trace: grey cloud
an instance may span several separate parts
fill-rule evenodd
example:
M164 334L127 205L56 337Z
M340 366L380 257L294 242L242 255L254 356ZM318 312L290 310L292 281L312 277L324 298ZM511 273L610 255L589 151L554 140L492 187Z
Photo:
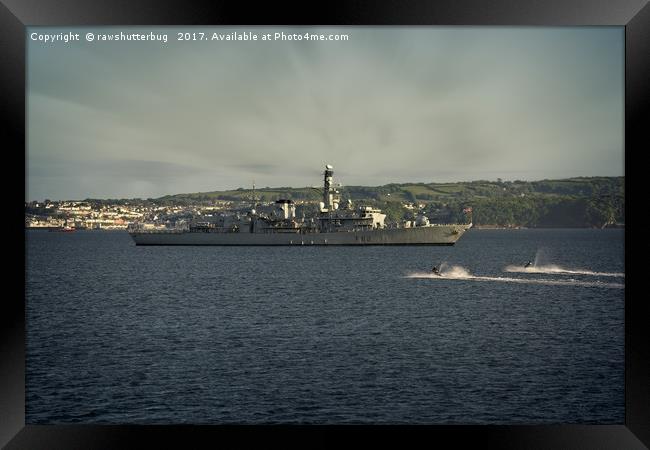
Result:
M28 184L31 192L55 196L58 188L82 197L90 185L98 196L114 196L131 188L148 197L169 193L233 188L253 183L272 186L318 184L323 163L333 164L347 184L381 184L399 181L444 181L488 178L510 173L530 179L577 175L621 175L623 171L623 32L615 28L501 28L299 27L297 31L350 33L349 42L212 43L204 46L170 41L167 45L140 43L87 44L45 47L28 42ZM62 182L60 177L69 173L52 160L83 173ZM245 30L272 32L282 27L241 27Z

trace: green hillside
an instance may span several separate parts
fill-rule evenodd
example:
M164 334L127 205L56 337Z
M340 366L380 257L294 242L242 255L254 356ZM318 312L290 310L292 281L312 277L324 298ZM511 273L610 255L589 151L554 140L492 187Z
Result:
M422 204L424 213L434 222L467 222L471 218L462 210L472 208L471 219L475 225L521 226L530 227L600 227L605 225L624 222L624 177L579 177L559 180L523 181L481 181L446 183L418 183L390 184L372 187L362 186L346 186L340 189L343 199L349 199L382 208L388 215L388 220L398 220L412 217ZM253 191L241 188L236 190L183 194L161 197L155 202L164 204L209 203L215 200L236 201L252 201ZM303 201L318 202L322 197L318 189L307 187L299 188L281 187L256 189L255 196L261 202L274 201L281 198ZM404 204L414 204L416 209L409 209Z

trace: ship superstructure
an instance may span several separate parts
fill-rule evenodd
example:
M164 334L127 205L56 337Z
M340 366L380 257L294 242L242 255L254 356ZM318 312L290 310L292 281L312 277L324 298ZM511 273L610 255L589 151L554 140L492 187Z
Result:
M431 224L425 216L419 215L412 225L407 227L387 227L385 223L386 215L376 208L363 205L355 208L350 199L342 203L340 194L333 184L333 167L327 164L324 171L322 200L319 204L318 213L314 218L296 218L296 204L290 199L278 199L272 212L266 213L257 211L255 200L249 211L244 214L238 213L220 217L214 222L195 223L172 229L158 230L130 229L130 234L137 245L453 245L472 224Z

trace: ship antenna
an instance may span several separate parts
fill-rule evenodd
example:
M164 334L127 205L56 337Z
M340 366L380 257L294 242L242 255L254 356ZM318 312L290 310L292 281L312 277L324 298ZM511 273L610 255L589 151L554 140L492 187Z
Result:
M332 194L331 190L332 186L333 168L330 164L325 166L324 177L323 200L323 202L330 212L333 206L332 203Z
M251 209L256 209L257 203L255 187L255 182L253 179L253 196L252 194L253 208Z

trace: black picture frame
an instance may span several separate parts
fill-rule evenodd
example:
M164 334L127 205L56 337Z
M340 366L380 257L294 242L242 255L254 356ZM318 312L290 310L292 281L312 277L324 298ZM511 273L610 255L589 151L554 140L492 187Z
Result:
M604 0L500 1L464 0L394 2L389 0L310 2L279 1L252 6L246 3L220 0L199 1L145 0L138 1L30 0L0 0L0 90L4 104L1 110L5 156L13 155L11 164L6 164L5 171L25 173L25 130L26 26L163 25L506 25L533 26L589 26L612 25L625 27L625 164L626 186L625 250L626 273L625 314L625 423L618 425L465 426L337 427L159 426L66 426L25 425L25 285L19 262L24 262L24 210L20 210L22 199L11 203L10 240L14 245L5 270L10 287L0 304L2 340L0 344L0 443L8 449L37 448L122 448L158 445L181 447L197 446L201 440L211 447L220 444L224 435L236 436L240 445L261 435L272 438L280 431L314 432L317 444L332 431L352 432L367 437L383 439L387 431L427 438L427 443L452 442L456 445L479 443L481 447L502 448L566 448L641 449L650 446L650 362L647 295L635 291L643 267L631 264L633 254L650 246L639 238L645 189L631 171L648 146L644 138L649 109L650 9L647 0L626 0L614 2ZM16 180L7 182L5 192L21 193Z

